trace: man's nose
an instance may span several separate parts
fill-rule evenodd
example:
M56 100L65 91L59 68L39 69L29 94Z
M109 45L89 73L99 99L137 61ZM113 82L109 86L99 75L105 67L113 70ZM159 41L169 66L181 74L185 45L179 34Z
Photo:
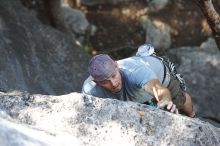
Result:
M116 80L112 79L113 80L109 80L111 81L111 84L114 88L117 84Z

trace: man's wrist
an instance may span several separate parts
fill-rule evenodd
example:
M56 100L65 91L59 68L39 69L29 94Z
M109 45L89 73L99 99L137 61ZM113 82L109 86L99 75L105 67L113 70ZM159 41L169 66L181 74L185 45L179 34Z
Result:
M165 101L163 100L169 101L173 101L171 99L167 97L164 97L159 100L160 101Z

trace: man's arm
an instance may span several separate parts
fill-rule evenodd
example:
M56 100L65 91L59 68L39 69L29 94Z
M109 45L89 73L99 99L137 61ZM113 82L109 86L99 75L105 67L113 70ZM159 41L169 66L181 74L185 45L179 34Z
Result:
M150 94L155 97L158 102L158 106L162 109L167 108L168 111L173 112L177 112L176 106L177 105L173 104L171 94L168 88L162 86L159 80L151 80L146 84L144 86L144 90Z

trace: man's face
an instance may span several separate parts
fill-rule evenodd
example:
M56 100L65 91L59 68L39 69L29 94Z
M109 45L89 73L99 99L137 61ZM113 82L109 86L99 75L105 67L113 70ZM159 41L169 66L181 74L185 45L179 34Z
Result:
M113 93L119 92L122 88L122 77L120 73L119 68L117 67L114 73L107 79L103 81L101 81L95 82L100 86L101 86L106 89Z

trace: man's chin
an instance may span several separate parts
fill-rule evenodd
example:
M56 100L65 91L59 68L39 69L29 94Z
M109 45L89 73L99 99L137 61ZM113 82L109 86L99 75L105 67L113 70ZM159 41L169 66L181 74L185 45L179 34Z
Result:
M117 93L121 91L122 88L118 88L111 91L114 93Z

